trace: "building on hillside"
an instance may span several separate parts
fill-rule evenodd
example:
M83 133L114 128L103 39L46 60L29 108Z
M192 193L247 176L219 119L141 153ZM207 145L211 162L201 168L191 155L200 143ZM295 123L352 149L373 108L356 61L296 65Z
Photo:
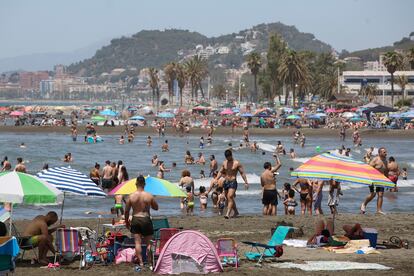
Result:
M116 76L121 74L127 70L123 68L116 68L112 70L110 74L113 76Z
M229 47L225 46L220 46L222 47L218 47L216 51L218 55L219 54L228 54L230 51Z
M391 99L391 75L386 71L344 71L342 76L341 85L347 88L351 92L355 93L359 93L363 87L369 84L375 85L377 88L377 98L381 99L383 104L390 103ZM414 98L414 71L398 71L394 73L395 81L400 76L407 76L408 83L405 88L405 96L412 98ZM394 83L394 95L396 98L396 100L404 95L401 94L401 89L398 85L396 81Z
M19 82L21 89L26 90L35 90L39 89L39 87L40 81L49 79L49 75L47 71L37 71L35 72L21 72L19 75Z
M359 57L346 57L348 58L344 58L345 63L349 66L351 67L362 68L363 68L363 62L361 58Z
M381 61L366 61L368 62L364 62L364 71L386 71L386 67L383 65Z
M54 68L55 78L63 78L67 77L67 73L66 66L61 64L57 64L59 65L55 65Z

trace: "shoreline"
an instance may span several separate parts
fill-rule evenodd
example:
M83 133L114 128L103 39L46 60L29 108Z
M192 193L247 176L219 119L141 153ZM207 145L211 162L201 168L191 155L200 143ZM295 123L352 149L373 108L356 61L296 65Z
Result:
M0 133L29 133L57 133L70 135L70 127L52 126L0 126ZM367 137L378 138L378 137L385 138L405 139L414 138L414 130L399 130L377 129L360 129L359 131L363 139ZM296 128L268 129L270 128L249 128L250 135L273 136L278 136L287 137L292 136L293 132L297 130ZM336 137L339 141L339 129L334 129L322 128L316 129L302 128L298 130L302 132L308 137ZM123 134L125 127L121 126L110 127L96 126L97 133L100 135L111 134ZM233 134L230 127L219 127L215 129L214 135L243 135L243 130L240 128L235 129ZM136 135L144 134L149 135L156 135L154 128L147 126L143 127L136 127L135 130ZM192 128L190 132L189 136L193 136L206 135L206 129L196 128ZM170 128L166 128L166 135L178 135L175 131ZM352 130L347 129L346 136L348 139L352 137ZM79 126L79 136L84 135L83 126Z
M188 230L197 230L206 235L214 244L218 238L229 237L234 238L238 244L239 257L241 261L241 265L237 271L233 268L225 268L225 275L275 275L276 270L284 275L341 275L345 276L364 275L389 275L390 271L369 270L323 271L306 272L296 269L284 269L271 267L271 263L265 262L262 267L256 267L254 262L250 262L245 259L244 253L252 249L240 241L255 241L265 243L269 240L272 228L278 223L290 223L295 227L302 229L303 235L298 231L297 239L307 240L313 233L315 223L322 216L281 216L271 217L243 215L235 219L226 220L222 217L212 217L186 216L168 217L171 227L182 227ZM312 249L288 247L284 246L284 253L276 262L332 261L347 261L382 264L393 268L390 272L394 275L412 275L412 261L414 257L414 212L410 213L395 213L384 215L339 214L335 220L335 234L342 234L342 228L343 224L360 223L364 227L374 228L378 230L378 239L379 243L395 235L410 241L411 249L389 249L379 250L381 254L360 255L356 254L336 254L323 249ZM126 275L133 272L133 264L122 264L114 266L106 266L96 265L82 273L90 275L113 275L114 271L120 275ZM28 250L24 263L17 263L16 275L44 275L45 270L29 263L33 253ZM89 219L64 219L63 223L68 227L85 226L96 229L98 222L97 218ZM63 265L58 271L48 270L48 274L55 275L72 275L77 268L78 262L74 262L69 265ZM16 221L17 230L26 227L29 220ZM142 271L143 275L154 275L150 271ZM102 219L101 223L110 222L111 219ZM331 218L328 214L325 218ZM127 230L124 234L130 234Z

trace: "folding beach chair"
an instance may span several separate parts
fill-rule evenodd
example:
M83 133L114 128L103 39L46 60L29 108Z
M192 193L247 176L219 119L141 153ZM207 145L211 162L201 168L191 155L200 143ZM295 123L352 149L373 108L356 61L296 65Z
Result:
M35 249L36 248L30 241L31 237L29 236L21 236L14 223L12 226L11 234L15 236L19 247L22 252L20 256L19 260L23 260L24 258L25 252L29 250L33 250L33 253L36 259L38 259L37 253Z
M223 238L217 240L216 247L218 255L219 256L222 263L222 265L234 265L236 269L236 271L239 265L238 263L238 259L237 244L235 240L231 238Z
M167 217L160 217L156 218L152 218L152 221L154 233L154 240L158 240L159 238L159 230L163 228L170 228L169 222Z
M75 256L79 255L80 257L79 270L81 268L83 261L83 255L81 251L79 232L77 229L56 229L56 238L55 242L56 250L54 261L56 263L58 255L63 258L72 260Z
M283 255L283 249L282 245L284 240L289 232L295 228L287 226L278 226L268 243L269 244L264 244L256 242L243 241L244 244L251 245L257 252L246 252L245 257L249 260L253 261L257 261L257 264L260 265L263 259L268 258L277 258Z
M156 261L165 245L171 237L178 233L180 230L176 228L162 228L158 230L159 234L158 239L154 239L152 245L151 252L152 250L152 257L153 267L155 267Z

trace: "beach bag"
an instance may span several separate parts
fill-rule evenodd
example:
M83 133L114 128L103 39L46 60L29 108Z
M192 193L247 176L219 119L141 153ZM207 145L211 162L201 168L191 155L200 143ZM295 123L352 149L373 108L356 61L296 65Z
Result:
M329 238L329 245L332 246L343 246L347 244L349 240L350 239L344 236L332 236L330 237Z
M119 250L117 254L115 259L115 263L118 264L125 262L128 263L132 263L135 257L135 249L131 248L125 248L127 249L123 249Z

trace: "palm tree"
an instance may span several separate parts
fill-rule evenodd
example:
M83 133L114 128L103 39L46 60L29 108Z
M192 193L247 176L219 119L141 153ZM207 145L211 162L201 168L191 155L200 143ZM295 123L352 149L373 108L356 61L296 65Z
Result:
M188 60L185 64L185 68L188 80L190 81L192 93L191 92L192 98L192 99L196 98L197 100L198 96L198 90L199 88L202 94L202 98L204 98L204 94L201 83L206 77L208 74L207 63L205 60L198 56L194 56L192 59Z
M258 94L257 89L257 75L262 65L260 54L254 52L250 54L249 54L247 58L247 65L251 72L254 78L254 92L252 96L252 102L257 102L257 98Z
M400 54L394 51L390 51L390 52L385 53L383 62L385 67L387 68L387 70L391 75L391 105L394 106L394 73L402 66L403 62L403 56Z
M176 76L178 83L179 90L180 96L180 107L182 107L183 94L183 90L187 82L187 77L186 73L185 68L182 64L177 64L176 69Z
M409 49L407 54L406 57L408 61L410 64L411 69L414 70L414 47L410 49Z
M405 75L401 75L397 77L396 82L399 87L400 85L401 90L401 94L403 99L407 98L406 97L405 92L406 85L408 84L408 79Z
M288 50L282 57L280 65L278 69L279 76L284 83L285 84L289 85L292 90L293 102L293 106L296 107L296 86L299 85L303 86L310 82L310 75L308 67L302 55L293 50ZM285 105L287 105L288 97L288 93L286 93L285 100Z
M169 102L171 105L173 102L173 91L174 81L175 81L177 77L177 74L176 69L177 65L175 62L171 62L167 64L166 64L164 68L164 79L166 82L168 86Z
M377 86L373 84L369 84L365 86L362 91L363 95L367 98L369 102L372 102L375 97L377 93Z
M155 104L155 99L157 102L157 113L159 110L159 99L160 95L159 90L159 81L158 70L152 67L152 68L149 69L150 83L150 85L152 89L152 95L153 107Z

